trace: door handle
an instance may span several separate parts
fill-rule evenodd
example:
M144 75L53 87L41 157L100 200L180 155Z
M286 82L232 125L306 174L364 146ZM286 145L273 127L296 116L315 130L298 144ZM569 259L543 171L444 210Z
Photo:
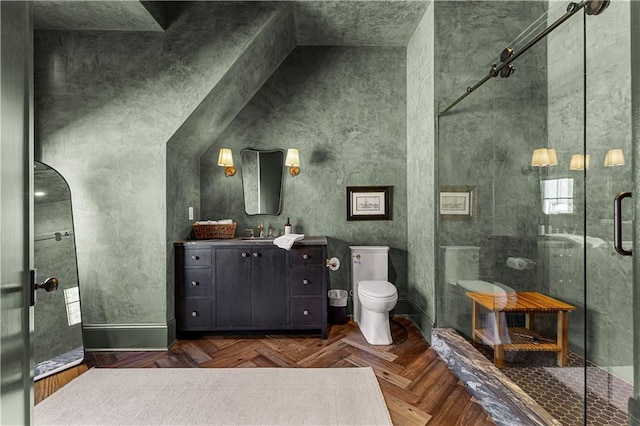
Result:
M616 195L614 201L614 247L616 251L621 255L626 256L632 256L632 251L623 249L622 244L622 201L626 198L632 198L632 192L621 192Z
M30 306L35 306L36 302L36 290L43 289L47 292L52 292L57 290L59 285L58 279L54 277L47 278L43 283L37 283L37 271L34 269L30 271L30 285L31 289L30 293Z

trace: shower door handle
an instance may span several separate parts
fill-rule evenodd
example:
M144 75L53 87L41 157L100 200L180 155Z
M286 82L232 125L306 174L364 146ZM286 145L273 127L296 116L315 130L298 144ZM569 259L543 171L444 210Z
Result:
M617 194L614 200L614 247L616 251L620 254L624 256L632 256L632 251L623 249L622 244L622 201L626 198L632 198L632 192L622 192Z

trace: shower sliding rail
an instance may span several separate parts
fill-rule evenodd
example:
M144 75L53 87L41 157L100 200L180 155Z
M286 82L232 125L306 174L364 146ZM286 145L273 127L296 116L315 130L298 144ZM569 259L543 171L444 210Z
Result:
M497 76L508 77L514 70L513 62L528 50L570 18L580 10L586 7L585 12L590 15L596 15L601 13L609 4L609 0L584 0L580 2L572 2L567 6L566 11L562 16L547 27L529 41L518 50L508 47L503 50L500 56L500 64L493 64L488 74L474 85L467 88L464 94L459 97L437 115L442 116L448 112L468 96L492 78Z

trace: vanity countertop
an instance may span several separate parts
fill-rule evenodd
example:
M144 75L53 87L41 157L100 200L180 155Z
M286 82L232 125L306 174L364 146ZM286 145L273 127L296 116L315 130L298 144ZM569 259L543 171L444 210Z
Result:
M183 246L233 246L263 244L268 244L273 245L273 239L267 239L257 237L253 239L247 238L221 239L197 240L184 240L175 242L174 245ZM303 240L295 242L294 246L317 245L327 245L326 237L322 236L306 236Z

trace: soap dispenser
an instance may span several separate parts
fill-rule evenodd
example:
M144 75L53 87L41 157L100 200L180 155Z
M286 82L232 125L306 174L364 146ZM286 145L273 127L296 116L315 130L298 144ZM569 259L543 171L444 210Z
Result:
M292 226L289 218L287 218L287 222L285 224L284 231L285 235L288 235L292 233Z

